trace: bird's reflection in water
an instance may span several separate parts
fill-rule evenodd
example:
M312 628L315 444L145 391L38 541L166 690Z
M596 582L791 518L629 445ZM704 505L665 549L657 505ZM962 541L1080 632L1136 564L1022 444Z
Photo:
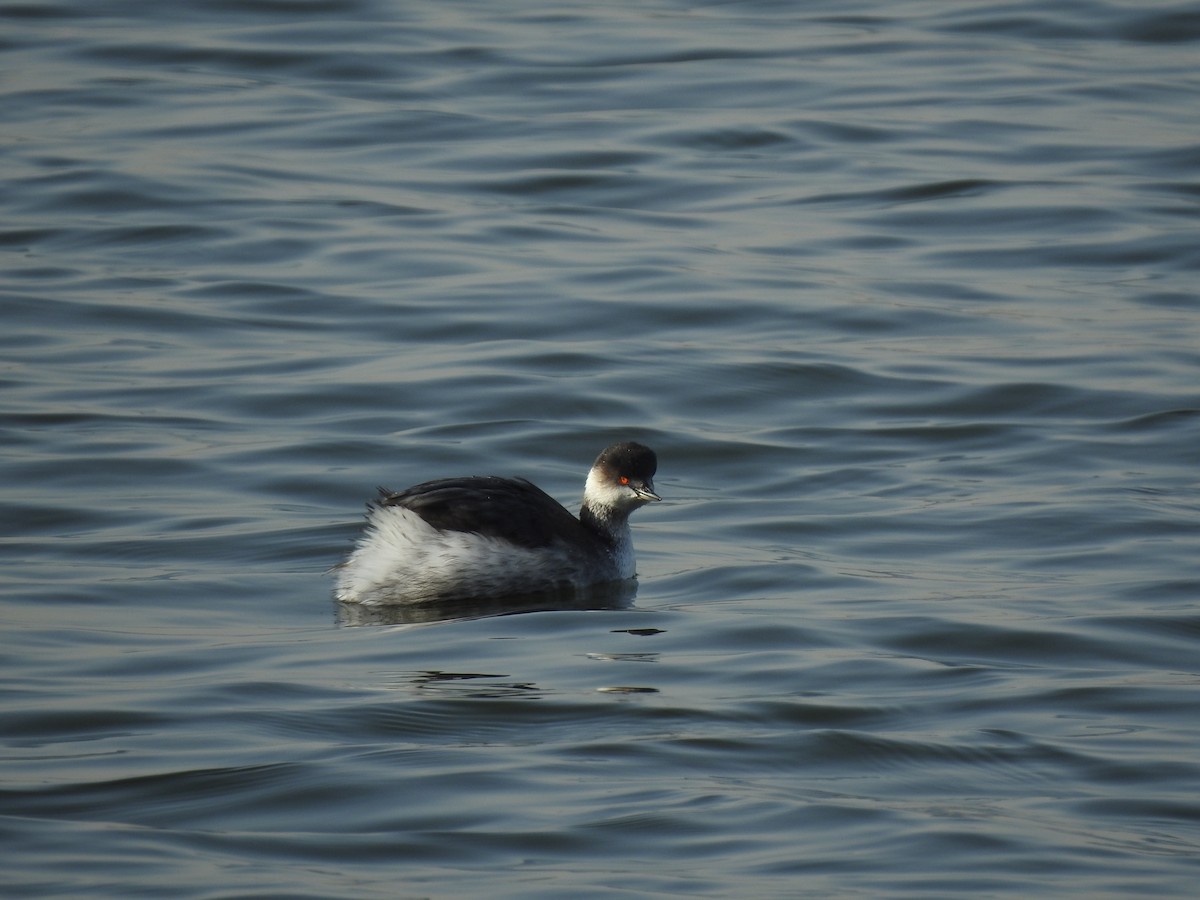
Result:
M610 584L593 586L583 590L498 597L485 597L435 603L370 606L354 603L336 603L336 623L345 627L415 624L549 611L621 609L632 605L637 593L637 581L629 580Z

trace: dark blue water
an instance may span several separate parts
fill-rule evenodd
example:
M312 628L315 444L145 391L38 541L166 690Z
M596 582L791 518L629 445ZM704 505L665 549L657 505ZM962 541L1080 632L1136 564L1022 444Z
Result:
M1200 853L1200 4L1174 2L414 3L355 0L197 0L187 3L49 2L0 4L0 388L0 625L0 868L9 897L1096 897L1194 896ZM524 474L571 504L598 449L627 437L655 447L664 502L634 517L641 581L630 608L503 615L485 607L433 622L355 616L335 607L326 570L348 551L374 487L469 473Z

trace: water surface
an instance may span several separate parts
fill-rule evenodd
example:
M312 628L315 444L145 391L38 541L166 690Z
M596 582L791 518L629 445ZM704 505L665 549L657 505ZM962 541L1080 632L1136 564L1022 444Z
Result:
M1198 7L1193 3L725 3L509 4L230 0L155 5L66 1L3 5L0 223L3 430L0 852L10 897L1089 897L1192 896L1200 867L1200 477ZM522 474L574 505L589 461L609 442L629 437L658 450L660 503L634 517L641 583L620 609L454 610L455 618L389 624L337 610L325 571L348 551L373 488L461 473Z

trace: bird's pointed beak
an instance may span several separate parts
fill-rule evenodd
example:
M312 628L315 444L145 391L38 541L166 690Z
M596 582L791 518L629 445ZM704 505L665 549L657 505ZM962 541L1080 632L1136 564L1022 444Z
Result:
M647 501L660 501L663 499L654 492L652 482L648 479L639 483L634 483L630 485L638 496L640 498Z

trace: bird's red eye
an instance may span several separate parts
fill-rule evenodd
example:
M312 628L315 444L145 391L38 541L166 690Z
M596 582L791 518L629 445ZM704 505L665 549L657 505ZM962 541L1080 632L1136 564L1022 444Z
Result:
M621 476L618 481L623 485L627 485L629 482L629 478L625 476Z

